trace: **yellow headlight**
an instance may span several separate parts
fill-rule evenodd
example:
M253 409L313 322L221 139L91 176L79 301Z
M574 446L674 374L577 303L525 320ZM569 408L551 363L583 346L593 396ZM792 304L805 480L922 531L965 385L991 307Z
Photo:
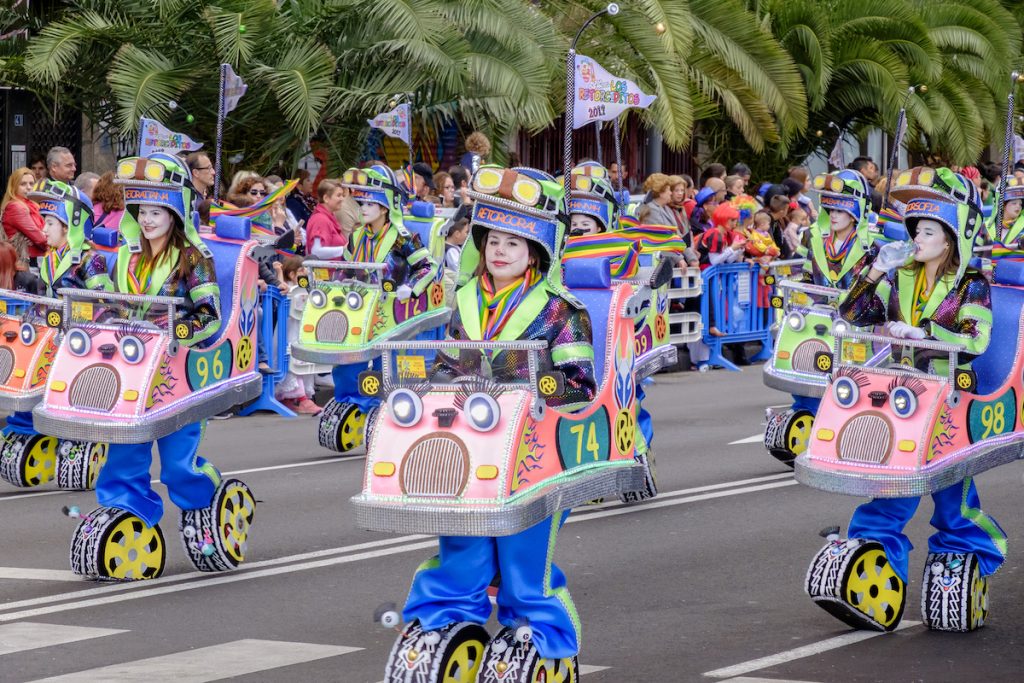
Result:
M820 175L814 178L813 184L815 188L820 190L825 187L826 176Z
M588 177L582 176L574 179L574 183L577 189L586 192L591 190L592 184L592 180Z
M844 187L844 183L842 179L836 178L832 178L830 182L830 189L834 192L841 192Z
M921 185L931 185L935 177L935 171L930 168L924 168L919 172L918 179L918 183Z
M895 185L907 185L911 182L912 173L909 171L903 171L897 178Z
M120 178L125 179L134 177L136 167L136 163L134 158L130 159L125 159L120 161L117 168L117 177Z
M362 171L357 171L355 174L356 184L362 185L366 185L368 181L368 176L366 172Z
M355 172L352 170L346 170L343 175L343 182L349 184L353 184L355 179Z
M541 187L536 181L528 177L520 176L513 185L512 193L514 198L521 203L530 206L535 206L538 202L541 196ZM581 178L580 180L586 180L589 189L590 180L586 178Z
M160 162L151 161L146 164L144 171L144 176L148 181L155 182L161 181L166 173L166 169Z
M502 183L503 175L500 170L488 168L478 170L473 180L473 186L476 191L486 194L492 194L496 192Z

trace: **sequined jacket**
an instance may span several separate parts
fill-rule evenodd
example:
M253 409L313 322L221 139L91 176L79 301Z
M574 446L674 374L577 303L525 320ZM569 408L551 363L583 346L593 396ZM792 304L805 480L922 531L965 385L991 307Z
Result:
M385 266L382 277L393 281L396 286L408 285L413 291L414 297L422 294L437 273L437 265L417 234L409 232L402 226L391 223L378 237L382 249L380 262ZM345 260L355 260L355 255L362 241L367 238L366 227L361 227L352 237L345 255Z
M86 289L101 291L113 291L113 284L109 275L106 259L100 254L91 250L84 250L82 254L82 259L78 264L70 266L62 274L59 266L57 272L57 276L54 281L47 263L41 263L40 276L46 286L48 296L56 297L58 289L63 288ZM45 261L46 257L41 257L40 262Z
M969 269L957 284L953 274L947 274L937 281L922 311L918 326L925 330L927 339L963 344L967 350L959 356L960 365L965 365L986 350L990 342L992 323L990 283L979 272ZM893 277L884 276L875 283L869 281L866 274L856 281L839 307L840 313L845 320L859 326L879 325L893 321L912 322L915 275L914 269L900 268ZM947 355L942 353L917 350L911 358L918 369L927 370L930 361L932 372L944 373L948 370Z
M811 284L848 290L873 261L877 255L878 247L873 244L865 249L857 236L841 262L834 263L829 260L825 248L825 238L812 226L808 246L798 248L796 255L806 258L804 272L809 274Z
M191 346L200 346L220 329L222 318L220 307L220 292L213 260L204 258L196 248L187 246L184 255L189 265L186 276L180 277L177 265L178 259L174 253L170 254L169 262L173 265L159 286L154 282L145 293L156 296L183 297L190 305L187 310L178 313L179 320L188 321L192 326L192 338L184 343ZM128 253L127 246L122 246L119 251L117 267L117 291L130 292L126 286L127 267L131 265L135 254Z
M548 404L570 410L581 409L594 400L597 391L591 321L585 309L577 308L565 299L550 292L540 284L517 307L517 312L494 341L527 340L544 340L549 348L539 353L538 370L555 369L565 374L565 391L562 396L548 400ZM461 341L481 339L478 309L478 281L475 277L457 292L457 304L448 328L448 339ZM432 376L450 378L462 375L481 375L481 360L479 352L442 351L438 352ZM490 368L496 381L529 381L527 353L520 351L502 351L490 358Z

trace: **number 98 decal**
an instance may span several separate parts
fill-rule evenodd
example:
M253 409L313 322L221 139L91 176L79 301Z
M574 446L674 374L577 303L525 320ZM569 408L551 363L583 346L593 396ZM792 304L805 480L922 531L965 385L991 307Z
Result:
M190 350L186 360L187 379L190 389L195 390L201 389L213 383L227 379L231 375L232 367L232 351L230 343L224 343L217 347L206 351Z
M994 401L972 401L968 408L969 437L972 443L1014 431L1016 427L1016 393L1012 389Z

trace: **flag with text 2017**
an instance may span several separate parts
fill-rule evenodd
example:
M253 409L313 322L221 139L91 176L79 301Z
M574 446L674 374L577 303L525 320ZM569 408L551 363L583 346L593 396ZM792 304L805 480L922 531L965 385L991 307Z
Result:
M575 55L575 90L573 116L573 128L577 129L591 122L612 120L629 108L647 108L656 100L656 96L646 94L633 82L609 73L594 60L582 55Z

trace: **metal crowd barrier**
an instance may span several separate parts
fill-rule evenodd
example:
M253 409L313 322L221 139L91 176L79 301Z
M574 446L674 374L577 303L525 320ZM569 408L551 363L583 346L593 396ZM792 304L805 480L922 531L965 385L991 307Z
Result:
M695 267L690 268L684 266L675 268L671 284L667 292L669 309L668 317L669 327L669 343L677 346L701 339L704 328L700 311L694 306L694 310L683 310L687 307L686 300L700 296L703 291L703 282L700 269Z
M261 395L256 400L239 410L239 416L247 416L257 411L263 410L275 412L286 417L297 417L296 413L278 400L275 394L277 386L288 372L290 360L287 336L287 325L290 309L290 300L276 287L269 285L260 298L261 315L258 342L260 352L258 357L263 358L271 370L263 372L263 381Z
M701 313L704 327L702 340L710 349L709 364L739 372L738 367L722 355L722 347L727 344L757 341L762 343L762 350L755 355L752 360L765 360L771 357L773 342L771 328L773 320L773 310L768 304L771 285L761 283L763 272L761 266L742 263L713 265L702 272L704 291L701 300ZM765 288L769 290L763 293L765 306L759 306L759 292ZM709 332L712 327L716 328L723 336L714 336Z

